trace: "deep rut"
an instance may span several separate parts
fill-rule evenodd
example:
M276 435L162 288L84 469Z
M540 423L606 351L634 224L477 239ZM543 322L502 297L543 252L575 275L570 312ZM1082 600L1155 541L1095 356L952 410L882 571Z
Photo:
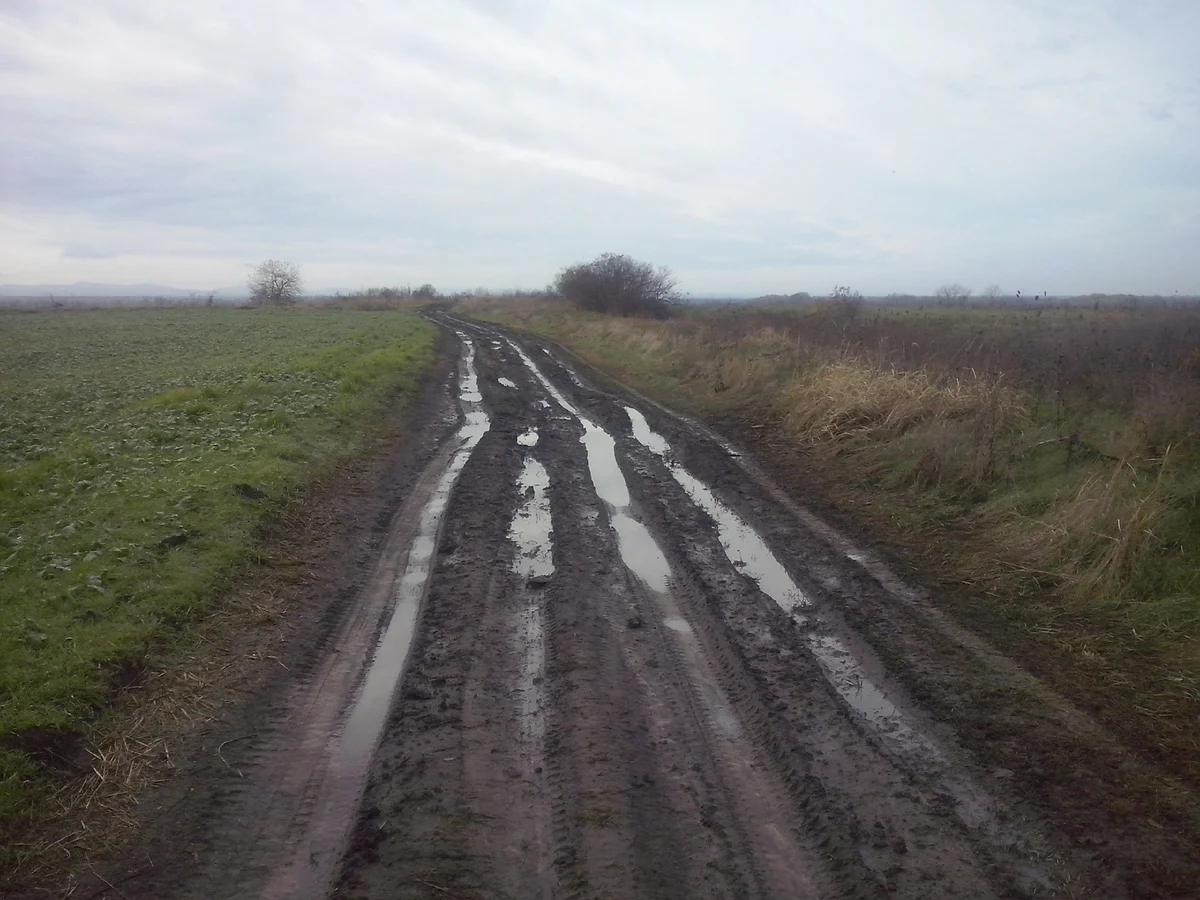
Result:
M1068 895L1075 874L1030 814L956 747L953 731L926 718L842 615L848 595L894 604L898 582L871 561L872 570L703 430L615 387L600 389L533 341L443 315L435 317L462 348L440 446L391 525L372 576L331 632L328 651L273 704L261 728L238 749L221 799L182 868L122 888L129 897L536 898L550 900L649 898L985 898Z
M465 469L450 507L440 560L433 573L417 645L385 732L336 893L349 897L956 897L1049 896L1064 875L1036 829L993 797L945 735L924 719L836 612L827 544L795 520L767 535L751 525L770 496L746 480L730 495L727 484L738 462L699 431L635 401L593 388L548 353L483 325L448 323L478 347L479 389L493 425ZM818 544L824 548L816 576L803 565Z

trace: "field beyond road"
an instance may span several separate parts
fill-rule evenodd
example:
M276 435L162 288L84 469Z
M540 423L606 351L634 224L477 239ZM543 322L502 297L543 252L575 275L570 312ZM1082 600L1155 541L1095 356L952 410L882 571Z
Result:
M311 483L344 461L369 451L382 434L382 412L414 395L420 375L433 362L438 330L412 313L321 310L173 310L0 313L0 839L39 814L64 773L75 775L102 764L88 755L90 731L120 694L187 637L187 626L206 616L255 557L264 523Z

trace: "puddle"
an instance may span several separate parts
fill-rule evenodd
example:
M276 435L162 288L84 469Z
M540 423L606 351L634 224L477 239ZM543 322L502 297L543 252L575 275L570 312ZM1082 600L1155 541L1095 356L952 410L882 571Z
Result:
M936 759L941 757L940 752L909 726L900 712L883 694L875 684L863 676L858 661L844 644L834 636L810 634L807 639L810 648L818 658L828 678L841 696L882 733L891 735L909 748L917 748Z
M478 383L478 377L474 365L475 350L474 345L463 332L455 332L464 343L465 365L465 373L460 376L459 387L460 401L467 403L480 403L482 399Z
M627 414L630 419L634 436L637 440L653 452L660 456L665 456L670 451L670 447L666 439L654 432L641 412L635 408L625 407Z
M505 377L501 377L497 379L499 384L500 384L511 389L516 389L517 387L514 382L509 379Z
M614 438L602 429L580 416L585 432L581 440L585 446L591 475L599 498L615 509L627 508L630 504L630 497L625 479L616 460Z
M547 492L550 482L548 472L541 463L531 457L526 459L517 483L523 499L510 525L509 536L518 547L518 554L514 562L514 570L528 579L547 579L553 574L551 513Z
M540 759L545 731L545 716L543 688L545 663L545 625L539 592L533 592L526 607L517 615L513 636L519 662L518 683L518 735L528 751L521 754L523 766L528 769L527 776L536 781L535 760ZM525 461L517 483L523 498L510 524L509 537L519 548L512 569L532 583L544 583L554 572L552 553L552 517L547 493L550 483L549 473L540 462L529 456Z
M692 626L687 621L682 618L676 617L668 617L663 620L664 626L679 633L687 635L691 635L693 632Z
M465 408L465 421L454 439L460 443L420 514L418 533L410 550L405 570L394 591L395 607L387 628L375 651L366 680L343 730L341 754L348 758L369 757L373 752L412 639L417 613L435 558L437 533L454 485L476 446L490 428L490 419L486 411L473 407L480 399L477 376L474 367L474 346L467 337L460 335L464 341L464 370L460 378L460 398Z
M693 501L712 517L717 527L719 539L730 562L759 583L760 589L803 626L809 621L798 611L810 607L811 603L755 530L715 496L711 490L669 457L669 443L651 429L640 411L626 406L635 438L650 450L667 460L668 470ZM907 723L903 715L865 674L860 663L846 646L835 637L805 630L803 637L830 684L846 704L896 748L906 753L917 751L925 758L941 759L941 752Z
M526 447L533 447L538 443L539 435L536 429L531 428L516 437L516 442L520 445Z
M279 871L267 888L265 896L324 898L344 848L343 844L357 804L413 639L419 609L434 563L439 528L454 486L477 444L491 427L488 414L479 404L478 383L474 365L474 348L469 339L462 335L464 350L458 397L466 418L453 439L458 445L419 514L417 534L408 552L403 575L394 582L392 593L394 605L386 630L373 651L363 684L330 753L328 785L314 801L315 808L294 862Z
M643 524L633 519L623 510L610 511L610 521L617 534L619 551L623 561L635 575L653 591L661 593L668 591L670 577L670 568L658 544Z
M810 605L807 599L757 533L739 516L718 500L709 488L676 463L669 460L668 469L691 499L713 518L717 526L719 539L730 561L741 570L758 582L761 588L789 613ZM670 449L666 440L651 430L642 413L634 408L625 407L632 424L635 438L654 453L666 458Z
M518 355L522 361L543 386L554 400L565 410L583 421L582 417L578 409L568 401L562 393L557 390L520 346L510 341L509 345ZM548 355L550 351L542 349Z
M524 363L556 402L582 424L585 432L581 440L585 447L590 474L597 494L607 507L622 559L629 569L653 591L664 592L668 589L670 569L664 554L646 527L632 516L630 496L626 480L617 463L614 437L583 414L553 386L536 365L520 347L509 342Z

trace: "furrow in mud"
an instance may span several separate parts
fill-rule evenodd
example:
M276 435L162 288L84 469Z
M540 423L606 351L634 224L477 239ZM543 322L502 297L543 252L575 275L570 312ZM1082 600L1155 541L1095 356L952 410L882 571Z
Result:
M860 856L890 890L905 893L903 882L910 881L913 896L987 896L995 890L1011 889L1034 894L1049 890L1051 866L1040 863L1046 851L1031 829L1011 826L1012 813L999 809L961 769L945 766L935 742L911 726L903 714L871 681L858 657L825 621L821 632L809 627L803 616L814 613L808 598L748 525L716 500L703 484L672 461L667 469L689 498L716 522L722 555L753 576L750 583L798 621L759 625L741 644L769 644L781 638L787 655L802 646L834 693L854 714L848 724L844 709L829 722L849 757L860 757L872 746L893 759L859 762L854 771L826 764L832 745L820 746L811 733L798 743L811 749L821 784L842 792L847 785L872 783L872 768L881 774L872 789L845 797L847 807L860 816L864 810L898 807L891 816L868 823L852 820L846 823L851 834L873 834L869 840L856 839ZM658 457L668 456L668 445L648 430L636 409L628 428ZM919 788L925 796L914 795L914 803L879 802L874 798L887 795L889 785L900 790ZM713 528L696 527L694 519L689 528L662 521L659 533L705 534ZM760 690L768 697L787 681L779 672L760 680ZM922 866L910 847L932 846L930 864ZM729 616L733 604L718 604L726 625L737 634L736 616ZM915 840L920 831L949 833L937 842ZM905 755L919 757L917 766L892 765ZM645 489L660 498L668 486L658 483ZM708 596L721 596L722 585L708 585ZM697 570L711 565L711 551L707 559L695 559ZM829 719L829 702L819 697L821 712ZM587 389L577 377L567 378L581 392ZM996 888L988 887L996 870L1000 875ZM617 420L613 410L599 414ZM935 809L932 825L926 808ZM798 607L809 610L797 617Z
M354 897L733 898L951 898L1049 895L1056 875L1053 864L1035 858L1042 847L1006 806L992 803L948 734L925 719L836 608L850 565L745 477L730 450L627 396L597 390L552 355L489 327L442 319L478 345L478 394L492 421L455 489L408 667L375 760L337 895Z
M418 615L432 571L441 525L453 488L476 447L490 428L490 418L480 404L474 345L462 334L463 358L458 392L465 420L453 440L453 452L417 516L417 530L408 543L403 572L391 585L391 612L387 626L373 650L369 664L346 717L329 731L336 735L324 758L319 781L310 780L305 800L303 821L292 825L286 860L275 867L260 894L265 898L324 898L344 852L347 834L354 819L369 767L413 640Z
M746 741L744 729L691 625L675 598L672 569L660 547L632 507L628 484L616 461L615 440L605 430L570 404L543 376L534 361L514 346L527 368L564 409L577 417L585 430L584 437L591 477L617 537L623 561L640 582L642 598L648 597L655 642L672 664L669 671L684 698L685 714L698 720L695 740L702 742L714 765L711 777L723 815L730 820L724 831L736 845L734 864L744 867L753 894L761 896L816 896L822 868L812 853L797 842L790 816L779 799L782 787L759 758L755 748ZM647 626L640 617L631 623L639 628ZM716 816L715 811L705 817L711 822Z

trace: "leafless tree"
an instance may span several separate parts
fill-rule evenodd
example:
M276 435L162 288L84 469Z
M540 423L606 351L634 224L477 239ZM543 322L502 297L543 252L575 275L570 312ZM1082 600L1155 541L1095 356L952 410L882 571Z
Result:
M955 307L965 306L972 292L969 288L957 283L951 283L938 288L935 295L938 301L939 305Z
M849 286L835 286L830 295L827 307L830 319L835 325L843 331L847 330L855 321L864 302L861 292L852 290Z
M996 284L992 284L984 290L983 295L987 300L990 305L995 305L999 299L1003 294L1002 288Z
M298 265L292 263L269 259L258 265L249 277L247 282L251 298L255 303L273 306L289 306L295 303L302 293L303 285Z
M657 268L624 255L607 253L588 263L565 267L554 280L554 290L569 302L583 309L612 315L668 317L679 299L674 277L667 268Z

